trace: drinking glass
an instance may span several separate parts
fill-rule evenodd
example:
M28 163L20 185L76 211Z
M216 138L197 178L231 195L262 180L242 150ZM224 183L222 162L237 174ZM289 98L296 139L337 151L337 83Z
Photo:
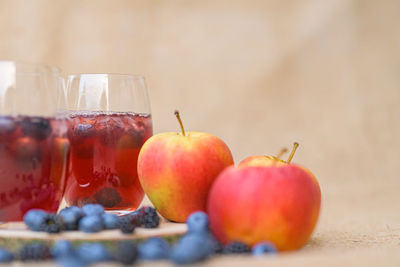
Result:
M50 212L56 212L60 204L65 187L66 171L66 163L69 145L66 136L66 121L56 115L57 101L64 96L57 90L61 78L59 68L9 61L0 61L0 221L14 221L21 220L27 211L34 208L43 209Z
M121 214L135 210L139 205L144 197L144 193L139 182L137 171L137 161L139 152L143 144L152 134L152 122L145 80L142 76L137 76L121 74L79 74L69 76L66 91L68 103L69 123L68 136L70 143L70 152L67 188L65 194L65 199L68 205L74 205L81 206L88 203L97 203L103 205L106 210Z

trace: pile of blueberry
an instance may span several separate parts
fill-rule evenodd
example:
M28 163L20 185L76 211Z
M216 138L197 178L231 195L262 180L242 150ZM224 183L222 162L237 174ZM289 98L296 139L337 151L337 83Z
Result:
M28 228L33 231L41 231L51 233L57 233L63 231L79 230L88 233L93 233L98 232L104 229L120 229L124 233L133 233L136 227L155 228L159 225L160 219L155 209L151 207L142 207L136 211L120 217L114 214L106 213L101 205L97 204L86 204L81 208L73 206L62 209L59 214L49 213L42 210L30 210L24 217L24 221Z
M43 243L32 243L23 245L17 252L13 253L0 247L0 263L8 263L14 260L19 260L24 262L35 261L55 260L59 265L71 267L85 266L101 262L110 262L112 261L124 264L132 264L139 258L138 249L135 243L128 241L123 241L118 244L115 249L111 250L107 249L102 243L83 243L75 247L69 242L69 241L61 240L55 243L51 248Z
M251 249L248 245L239 241L234 241L226 245L225 246L218 242L209 230L209 223L207 214L203 212L195 212L187 218L188 233L175 243L171 250L169 257L175 264L186 264L198 262L204 260L213 255L218 254L239 254L251 253L254 255L261 255L267 253L276 253L277 251L276 247L271 242L263 242L256 245Z
M132 241L121 241L112 249L108 249L101 243L84 243L74 247L69 241L62 240L57 242L50 248L41 243L34 243L25 245L15 254L0 248L0 262L10 262L15 258L22 261L55 259L62 266L85 266L95 263L112 261L127 265L132 264L138 260L150 261L166 259L176 264L188 264L202 261L216 254L251 253L255 255L262 255L266 253L277 253L276 247L272 244L267 242L260 243L251 248L245 244L237 241L224 246L217 241L209 230L208 216L203 212L195 212L187 219L188 232L172 245L161 238L154 237L137 244ZM70 229L93 230L94 226L90 223L85 222L84 217L91 218L97 215L96 223L108 227L130 228L124 224L134 221L145 227L158 227L159 220L154 219L156 212L153 208L145 207L130 215L118 220L110 219L98 206L88 206L82 208L83 214L78 215L76 207L64 209L60 214L61 220L54 219L54 215L50 216L33 211L26 215L25 221L31 229L43 230L62 221L62 229ZM71 219L80 215L80 219ZM45 220L52 220L51 224ZM75 215L68 215L64 213L70 213Z

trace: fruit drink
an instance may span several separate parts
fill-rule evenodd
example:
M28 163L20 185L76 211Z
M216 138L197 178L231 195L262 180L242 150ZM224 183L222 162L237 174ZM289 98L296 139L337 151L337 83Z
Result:
M12 221L21 220L26 211L33 208L39 208L51 212L56 212L58 208L64 192L66 174L67 158L69 143L65 135L65 121L51 118L32 116L0 116L0 221Z
M80 206L89 203L97 203L102 205L108 210L135 210L143 199L144 193L138 180L137 169L137 160L139 152L143 144L152 134L152 122L150 114L143 114L119 112L76 112L71 114L68 132L71 147L70 152L67 188L65 198L68 204Z

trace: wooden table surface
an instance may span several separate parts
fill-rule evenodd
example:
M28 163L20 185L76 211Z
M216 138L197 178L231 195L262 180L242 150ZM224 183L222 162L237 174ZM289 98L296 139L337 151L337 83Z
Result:
M186 224L167 222L163 221L158 228L153 229L149 229L138 227L135 230L133 234L124 234L119 230L105 230L98 233L86 233L78 231L66 231L55 234L51 234L43 232L36 232L28 230L23 222L6 223L0 224L0 239L18 239L22 242L25 240L29 240L33 239L38 240L45 240L54 241L59 240L82 241L112 241L136 239L144 239L152 237L171 237L183 235L187 230Z
M210 258L205 261L194 266L202 265L207 266L326 266L355 266L362 262L362 266L377 266L382 262L389 262L386 266L399 266L400 260L400 228L396 229L390 229L386 232L381 232L373 234L362 233L356 234L349 232L321 231L317 231L306 246L301 250L294 252L281 253L276 255L268 255L260 257L254 257L250 255L240 256L215 256ZM116 241L124 239L136 239L147 238L153 236L175 236L184 234L187 229L185 224L179 224L167 222L163 222L158 229L147 229L137 228L135 235L123 235L117 230L109 230L93 234L87 234L79 232L66 232L59 234L51 234L28 231L23 224L19 223L4 224L0 225L0 240L6 240L10 238L25 240L30 239L45 239L50 240L65 239L78 241L85 240L94 241L98 240L100 241L105 240ZM57 266L56 262L47 262L31 263L26 264L19 262L14 262L9 266ZM174 266L171 262L164 260L156 262L138 262L136 266ZM103 263L95 266L119 266L118 264L112 263Z

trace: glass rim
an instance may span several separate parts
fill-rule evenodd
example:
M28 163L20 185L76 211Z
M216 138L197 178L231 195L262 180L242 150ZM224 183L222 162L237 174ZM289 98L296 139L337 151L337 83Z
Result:
M0 59L0 64L3 63L12 63L16 65L17 67L19 66L24 68L33 69L31 70L25 70L23 71L19 70L17 74L37 74L41 73L45 71L50 73L61 74L62 72L61 68L60 68L56 66L39 63L30 62L26 61L12 60L4 59Z
M132 78L136 80L145 80L145 79L144 75L136 74L118 73L71 73L66 75L66 76L68 79L68 80L72 78L79 78L83 76L90 75L106 75L112 77L128 77Z

